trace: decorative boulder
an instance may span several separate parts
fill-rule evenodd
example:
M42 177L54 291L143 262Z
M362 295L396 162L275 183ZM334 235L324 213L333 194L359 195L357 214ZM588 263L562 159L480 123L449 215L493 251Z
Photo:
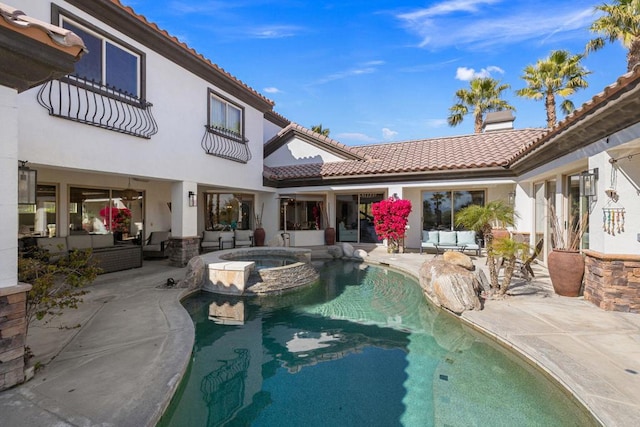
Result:
M327 252L334 258L339 259L337 258L342 258L344 254L341 246L337 245L332 245L327 247Z
M481 309L481 305L478 295L480 284L476 274L468 269L441 259L433 259L435 260L425 262L420 269L420 284L429 299L435 304L458 314L468 310L477 310Z
M445 251L442 256L444 261L453 264L458 265L466 269L471 271L475 270L475 266L472 260L469 256L457 251Z
M354 253L354 248L351 244L344 242L342 244L342 249L345 257L349 258L353 257Z
M279 234L277 234L271 238L267 243L267 246L272 247L283 247L284 245L284 240L282 236Z
M358 249L354 251L353 257L356 258L364 260L368 255L368 254L365 250L361 249Z
M205 265L204 260L199 256L194 257L188 262L186 271L185 278L178 283L177 287L182 288L187 288L190 290L200 289L204 282L205 269Z

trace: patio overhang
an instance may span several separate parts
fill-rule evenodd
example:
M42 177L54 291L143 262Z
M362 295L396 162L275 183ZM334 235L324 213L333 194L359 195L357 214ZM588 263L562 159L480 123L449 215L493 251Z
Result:
M633 71L623 76L615 83L607 88L565 119L543 136L511 159L509 165L516 175L521 175L566 155L601 140L605 140L612 135L639 122L637 111L640 111L640 67L636 67Z

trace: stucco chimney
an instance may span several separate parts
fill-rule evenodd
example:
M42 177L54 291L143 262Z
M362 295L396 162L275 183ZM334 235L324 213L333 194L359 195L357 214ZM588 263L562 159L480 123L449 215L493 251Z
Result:
M499 130L514 129L513 123L515 119L511 110L503 110L505 111L490 112L486 114L485 119L483 123L483 132L487 132Z

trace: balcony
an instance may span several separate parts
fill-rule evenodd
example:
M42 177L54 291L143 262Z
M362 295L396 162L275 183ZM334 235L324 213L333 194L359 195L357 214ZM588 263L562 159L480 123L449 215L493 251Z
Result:
M251 159L251 155L248 144L248 140L238 133L223 128L207 126L205 124L205 133L201 141L201 145L206 154L245 164Z
M159 130L151 111L152 104L135 96L90 80L69 76L43 84L37 94L38 103L48 110L49 115L125 134L148 139Z

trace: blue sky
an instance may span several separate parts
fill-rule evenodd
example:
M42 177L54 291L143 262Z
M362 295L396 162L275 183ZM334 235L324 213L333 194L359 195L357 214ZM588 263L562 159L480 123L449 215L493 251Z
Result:
M130 6L251 87L275 102L275 111L306 128L320 123L331 131L330 137L348 145L407 140L473 133L473 119L470 115L457 127L448 127L446 120L457 89L469 87L468 80L473 76L488 75L512 86L503 97L516 107L515 128L544 127L546 122L543 102L516 97L513 90L525 87L521 77L524 67L548 56L552 50L564 49L581 54L587 41L594 36L587 29L595 17L593 8L604 0L461 0L419 1L342 0L338 1L270 0L122 0L123 4ZM583 59L583 65L593 73L588 76L589 88L580 91L571 98L578 107L626 72L626 50L617 42Z

